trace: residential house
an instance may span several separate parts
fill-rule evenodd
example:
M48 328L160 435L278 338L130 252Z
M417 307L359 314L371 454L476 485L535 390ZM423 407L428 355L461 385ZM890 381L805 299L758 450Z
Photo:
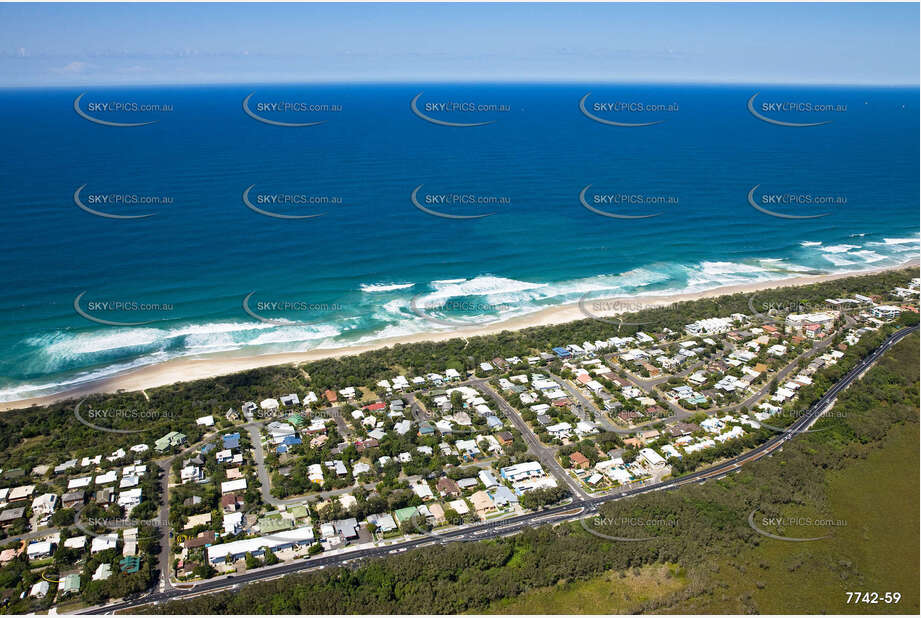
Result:
M155 441L155 449L159 452L163 452L171 448L176 447L182 444L186 441L186 435L176 431L172 431Z
M41 519L52 516L51 515L58 506L58 496L53 493L46 493L34 498L32 502L32 507L33 515L37 516Z
M496 511L497 509L495 504L491 497L486 492L481 490L471 495L470 500L473 506L474 511L479 518L485 519L488 514Z
M493 502L497 508L502 508L513 507L518 504L519 500L515 493L505 486L501 485L496 487L491 496Z
M80 576L77 574L69 574L62 578L58 586L58 593L61 595L74 594L79 593L81 582Z
M462 493L458 484L454 480L447 477L440 477L436 483L436 489L442 497L458 497Z
M589 467L590 463L589 459L584 455L580 452L577 451L569 455L569 459L570 463L573 468L582 469L586 469Z
M498 482L495 478L493 474L490 470L480 470L478 474L478 478L484 485L488 489L498 486Z
M434 520L435 525L441 525L446 523L445 511L442 505L438 503L433 503L428 507L431 514Z
M62 495L61 500L62 508L69 509L82 507L85 503L85 495L83 491L74 491L65 493Z

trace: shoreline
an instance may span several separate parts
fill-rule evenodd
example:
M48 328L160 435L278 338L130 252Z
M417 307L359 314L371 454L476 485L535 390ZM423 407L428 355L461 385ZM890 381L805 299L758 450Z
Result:
M301 363L358 354L394 345L444 341L450 339L495 334L506 330L515 331L532 327L555 325L590 318L575 302L542 309L533 313L485 325L473 325L448 331L423 333L380 339L366 344L292 352L275 353L251 356L201 355L196 358L177 358L127 371L57 393L37 397L4 402L0 402L0 412L44 405L97 393L114 393L121 390L134 391L226 375L263 367ZM762 290L801 286L857 276L874 274L919 266L919 258L914 258L899 265L858 271L820 275L810 275L718 287L705 291L643 296L624 296L592 299L592 302L630 302L646 308L740 293L752 293ZM599 311L598 316L608 317L635 309L624 311Z

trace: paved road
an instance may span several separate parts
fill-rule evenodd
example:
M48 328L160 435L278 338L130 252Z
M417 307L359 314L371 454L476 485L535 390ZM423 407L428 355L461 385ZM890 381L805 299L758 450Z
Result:
M565 471L556 459L556 449L543 445L518 412L496 392L492 388L485 380L470 381L480 391L495 401L498 406L513 423L522 435L530 451L537 457L539 461L557 480L566 484L575 495L585 499L588 495L576 481Z
M666 490L723 477L738 470L742 465L769 455L781 449L786 442L809 429L829 407L840 392L845 389L895 344L918 327L902 329L891 336L878 348L856 365L804 414L782 432L756 448L715 466L674 479L623 490L592 498L581 497L568 504L510 518L480 524L435 535L428 535L388 546L363 549L339 555L317 557L251 571L239 576L230 576L208 580L188 589L174 589L149 593L136 599L80 610L78 614L111 613L151 603L156 603L234 588L246 583L276 578L291 573L341 565L360 559L385 556L390 553L452 541L479 540L509 535L531 527L593 515L603 503L654 491ZM485 392L489 392L507 413L511 407L486 386ZM518 414L512 409L509 418L514 419ZM523 436L528 436L530 431L522 431Z
M21 534L3 538L0 542L4 545L11 543L15 541L31 540L55 534L60 531L60 528L54 527L48 527Z
M170 560L171 556L170 547L169 507L168 490L169 480L173 458L157 462L157 469L161 477L159 517L160 525L159 530L160 536L158 561L160 578L159 576L158 588L161 593L173 588L170 579L171 567Z
M618 428L610 421L603 411L599 410L592 400L586 397L571 383L560 376L550 373L551 376L564 388L583 410L592 412L596 423L604 430L616 432ZM589 417L582 420L591 420Z
M316 492L312 492L308 494L283 499L273 496L271 492L271 484L265 459L260 430L262 423L258 422L246 425L253 447L254 459L260 484L260 493L264 503L276 507L290 505L302 504L309 499L324 499L354 491L354 485L338 489ZM372 490L376 487L376 483L366 483L363 488Z
M639 387L650 393L655 386L667 380L672 377L685 377L689 375L705 364L722 358L735 349L730 343L731 351L724 354L716 354L712 359L704 360L698 360L676 373L661 375L657 377L644 377L636 375L617 361L616 357L619 352L614 352L603 355L603 359L607 362L609 366L615 365L624 372L629 380Z
M634 432L658 423L683 420L702 411L711 416L728 412L732 412L744 406L750 408L773 390L771 384L776 380L778 384L782 383L791 372L798 369L799 362L803 359L812 358L825 351L835 335L830 335L799 355L782 368L778 373L769 380L755 393L740 402L722 407L691 411L685 409L666 396L660 400L674 412L671 416L660 419L656 419L632 426L628 429L614 429L615 433L625 434ZM682 377L688 375L698 366L703 363L699 362L674 376L666 376L648 379L640 378L625 370L626 378L634 385L651 393L652 387L665 381L670 377Z
M343 416L341 407L333 407L327 409L331 417L335 422L337 426L337 430L342 439L346 440L353 435L353 431L348 426Z
M772 389L771 384L776 381L777 384L782 385L788 376L795 371L799 371L799 364L801 360L813 358L819 354L824 352L830 345L835 335L832 334L813 345L812 347L806 350L793 359L774 376L769 380L755 393L741 402L719 408L714 408L707 410L708 414L715 414L729 411L733 411L743 406L751 408L755 403L768 394Z
M647 393L652 393L657 385L667 381L670 377L683 377L688 375L704 362L698 361L682 371L675 374L665 375L654 378L643 378L634 374L611 358L616 356L616 352L604 356L609 365L618 367L623 370L627 380L633 385ZM673 412L667 417L654 419L625 428L615 427L612 431L621 435L630 434L656 424L682 420L691 416L696 413L684 409L668 398L663 396L658 400Z
M261 430L262 422L255 422L246 425L245 428L249 434L252 445L257 474L260 484L260 492L263 502L269 505L278 506L301 503L307 498L303 496L297 498L285 499L281 499L274 497L271 493L271 484L265 461L264 449L262 445Z

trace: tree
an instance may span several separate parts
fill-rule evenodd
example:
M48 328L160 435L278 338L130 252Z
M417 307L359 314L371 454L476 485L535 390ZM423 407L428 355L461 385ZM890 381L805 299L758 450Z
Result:
M74 523L75 514L73 509L60 509L52 514L50 521L51 525L55 527L61 527L68 526Z
M270 548L266 548L264 556L264 565L269 566L276 564L280 562L280 560L274 553Z
M549 504L553 504L562 500L569 495L566 489L559 487L551 487L553 488L535 489L527 492L523 494L520 500L521 507L532 510Z
M193 571L193 575L197 578L204 579L208 579L212 577L216 574L216 570L208 563L206 562L202 564L197 566ZM232 561L232 560L227 562L229 565ZM229 554L227 558L230 558Z
M464 522L462 516L454 509L449 507L445 509L445 519L448 524L455 525L459 525Z
M253 556L251 552L246 552L244 559L247 570L255 569L263 565L262 561L257 558Z

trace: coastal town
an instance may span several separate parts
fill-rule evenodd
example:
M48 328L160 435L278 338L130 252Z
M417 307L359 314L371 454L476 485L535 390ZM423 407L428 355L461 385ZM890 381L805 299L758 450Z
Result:
M0 135L4 136L0 327L0 616L428 617L921 615L921 69L921 1L457 0L292 1L0 0Z
M350 383L299 392L267 392L222 411L199 416L151 441L45 462L30 469L5 466L0 471L0 576L5 592L4 605L27 600L34 611L68 611L141 595L148 590L188 587L277 565L391 546L396 553L406 539L431 538L587 499L610 496L680 476L740 454L785 431L836 378L835 369L864 338L893 327L903 314L918 314L919 278L913 278L884 294L828 298L819 306L766 307L751 299L750 311L710 316L673 328L638 327L628 334L613 324L607 340L561 341L545 350L523 349L519 355L483 359L471 368L446 367L438 373L403 368L370 384ZM9 593L24 572L34 580L12 597Z

